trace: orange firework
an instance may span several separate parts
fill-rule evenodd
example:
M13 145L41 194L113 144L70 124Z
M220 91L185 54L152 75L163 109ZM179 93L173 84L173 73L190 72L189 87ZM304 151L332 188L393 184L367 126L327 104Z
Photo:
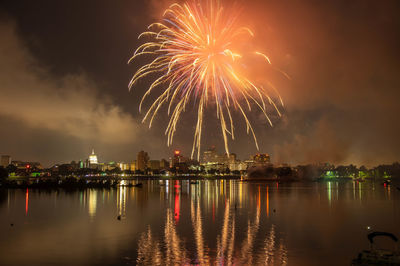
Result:
M162 23L154 23L149 26L147 31L140 34L139 38L147 37L151 40L138 47L129 62L142 55L155 55L153 61L139 68L132 78L129 89L141 78L155 73L160 76L152 83L140 102L139 110L143 109L142 104L146 97L157 87L161 89L161 93L146 112L143 121L149 120L150 128L155 116L164 104L168 106L168 113L170 119L165 133L168 137L168 145L171 145L179 118L189 102L194 101L197 107L197 120L192 151L192 158L197 148L197 158L200 158L200 150L204 112L208 102L215 105L225 145L225 151L229 155L228 140L228 134L234 139L234 130L232 110L239 112L244 118L248 133L252 134L258 150L257 138L247 115L254 103L263 113L272 127L272 123L267 113L266 103L272 106L280 116L277 106L266 90L271 88L276 92L275 88L268 82L268 87L255 84L242 73L241 68L243 56L239 49L235 51L235 44L239 42L239 38L253 38L253 33L249 28L237 26L237 15L224 9L218 0L200 1L193 0L182 5L176 4L171 5L164 13ZM268 65L272 64L270 60L264 53L254 51L254 55L263 57ZM279 101L283 105L281 98L278 93Z

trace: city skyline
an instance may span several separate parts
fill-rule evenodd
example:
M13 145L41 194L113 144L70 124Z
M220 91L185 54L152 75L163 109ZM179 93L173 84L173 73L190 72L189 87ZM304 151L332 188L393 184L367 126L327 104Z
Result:
M155 158L166 158L177 148L185 154L190 154L194 129L192 124L193 116L189 111L181 122L173 144L169 149L164 133L167 116L159 117L159 125L149 129L147 124L141 124L142 115L138 111L138 104L147 84L141 82L131 93L126 86L138 65L127 65L127 61L139 43L136 38L149 24L158 20L169 1L124 1L114 4L104 1L68 1L57 3L43 1L41 5L27 1L5 1L0 6L0 31L5 41L0 44L2 65L0 73L0 122L3 126L0 135L0 154L8 154L15 158L30 161L39 161L46 165L87 157L87 150L95 148L104 161L126 161L142 149ZM257 34L256 45L270 52L271 61L293 78L290 82L273 77L285 102L283 118L273 117L274 127L268 128L257 111L252 119L259 119L256 132L261 149L257 152L251 137L239 129L235 141L230 142L231 152L238 154L238 158L246 158L258 152L270 154L273 162L296 164L325 161L337 164L377 165L381 163L392 163L400 159L399 140L400 126L397 119L400 78L398 74L399 64L397 58L400 41L398 34L398 17L399 3L395 1L380 3L369 1L317 3L311 1L295 1L291 4L254 1L244 9L243 21L251 26ZM202 152L213 144L219 151L223 151L223 142L216 125L211 124L205 133ZM208 118L217 119L211 109ZM235 127L240 128L243 124L238 123ZM253 73L258 76L264 73Z

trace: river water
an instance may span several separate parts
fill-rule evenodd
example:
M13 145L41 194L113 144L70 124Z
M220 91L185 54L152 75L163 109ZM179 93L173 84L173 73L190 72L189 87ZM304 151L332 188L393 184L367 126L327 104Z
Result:
M176 264L297 265L349 265L361 250L370 248L366 236L370 231L388 231L400 237L400 191L394 187L386 186L378 182L320 182L279 184L275 182L267 183L251 183L234 180L221 180L199 181L196 185L187 181L163 180L142 181L143 187L121 187L109 189L65 190L52 191L11 189L0 191L0 265L95 265ZM378 244L386 248L392 248L391 240L379 239Z

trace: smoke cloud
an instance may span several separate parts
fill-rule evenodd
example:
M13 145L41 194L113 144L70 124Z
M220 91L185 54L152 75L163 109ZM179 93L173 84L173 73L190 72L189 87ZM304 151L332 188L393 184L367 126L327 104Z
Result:
M10 22L2 22L0 26L0 34L2 38L0 45L0 59L1 63L0 72L1 95L0 100L0 115L3 119L10 119L19 122L27 135L32 130L42 130L52 131L59 135L90 143L100 143L106 145L131 145L136 141L138 124L134 118L120 107L112 102L111 99L99 92L95 83L83 74L71 74L60 77L53 76L48 69L36 61L17 34L15 25ZM11 153L22 148L20 147L7 148ZM12 136L3 136L3 140ZM2 143L3 148L8 145ZM60 144L61 148L65 143Z

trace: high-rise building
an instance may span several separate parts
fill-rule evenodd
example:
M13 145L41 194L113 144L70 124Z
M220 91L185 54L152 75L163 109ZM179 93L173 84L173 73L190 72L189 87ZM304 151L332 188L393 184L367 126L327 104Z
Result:
M203 153L202 163L215 163L220 161L219 155L218 155L214 146L205 151Z
M165 170L169 169L170 165L168 161L165 159L161 159L160 164L160 169Z
M150 160L149 162L149 166L150 170L155 171L161 170L160 169L160 161L158 160Z
M175 150L174 153L173 157L171 158L170 159L170 167L174 167L180 163L184 161L183 157L180 152L179 150Z
M5 167L4 168L8 166L10 163L11 165L11 157L8 155L2 155L1 158L1 166Z
M149 160L150 159L147 153L148 152L140 151L137 156L137 160L136 169L144 172L147 169Z
M186 172L188 168L188 164L186 163L190 160L188 158L183 156L179 150L175 150L172 158L170 158L170 167L174 169L178 172Z

